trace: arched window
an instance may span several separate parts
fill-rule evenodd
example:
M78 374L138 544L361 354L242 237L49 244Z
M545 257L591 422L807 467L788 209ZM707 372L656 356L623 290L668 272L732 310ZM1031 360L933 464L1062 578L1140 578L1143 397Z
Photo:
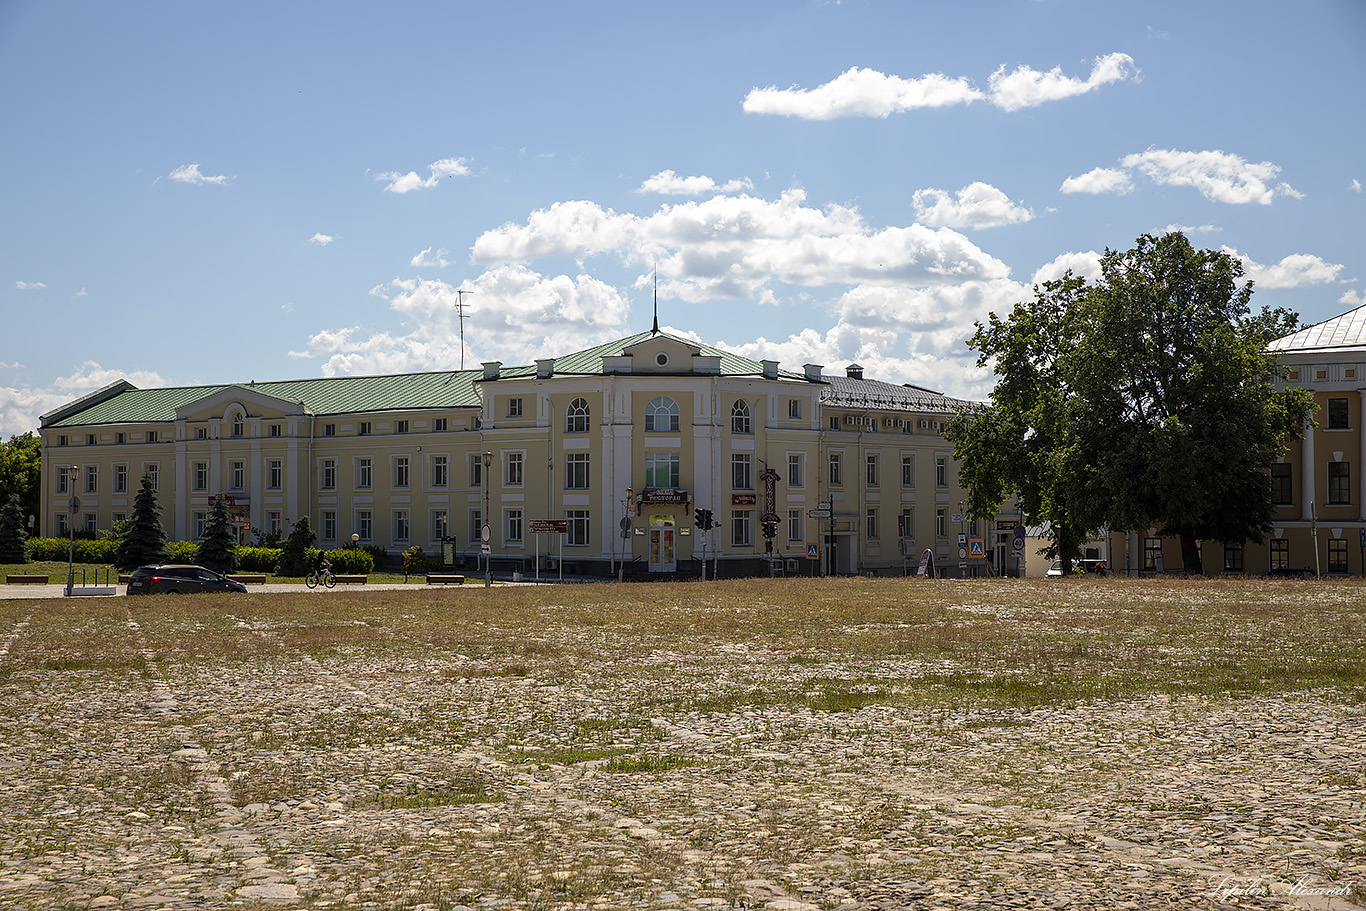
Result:
M241 412L234 412L231 421L231 437L242 437L244 434L244 418Z
M569 404L566 414L566 420L565 433L586 433L589 429L589 419L590 413L587 401L582 398L577 398Z
M665 396L661 396L652 400L647 404L645 420L645 431L650 432L678 432L680 428L679 410L675 401Z
M751 414L748 404L742 400L737 400L732 407L732 432L738 434L749 434L753 433Z

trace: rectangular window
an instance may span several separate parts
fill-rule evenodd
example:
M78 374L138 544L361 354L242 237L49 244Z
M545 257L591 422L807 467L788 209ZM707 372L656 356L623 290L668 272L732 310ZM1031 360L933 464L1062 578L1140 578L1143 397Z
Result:
M447 456L442 455L431 457L431 466L430 470L431 484L434 487L446 487L448 483L447 473L448 461Z
M122 512L115 512L111 514L111 520L112 524L116 525L127 520L127 514Z
M394 429L394 434L405 434L409 432L409 420L399 420L395 422Z
M585 510L569 510L564 513L568 523L565 540L565 544L569 546L587 546L589 542L589 512Z
M208 433L207 428L201 427L195 429L195 440L206 440L208 437Z
M393 541L396 543L408 543L410 537L409 518L409 514L408 510L394 510L392 513L392 523Z
M732 454L732 488L739 490L748 490L753 489L753 480L751 456L747 454Z
M61 512L56 515L56 532L59 537L65 537L68 533L67 513Z
M840 429L839 424L839 420L837 416L831 416L829 419L829 429L833 431L837 431Z
M789 545L793 545L798 544L804 541L803 520L803 514L801 509L787 509L787 534Z
M842 486L842 457L841 453L833 452L829 454L829 484L833 486Z
M269 534L276 536L282 535L283 531L283 526L282 513L279 511L269 511L267 514L267 529Z
M865 523L865 534L866 538L875 539L879 537L877 508L869 508L866 510Z
M209 484L209 466L207 462L198 461L193 463L192 468L192 476L193 490L198 491L207 491Z
M1347 541L1340 539L1330 539L1328 543L1327 564L1327 572L1335 574L1346 574L1348 570L1348 554Z
M150 480L151 489L154 491L159 491L159 463L144 463L143 468L143 475Z
M522 398L518 397L512 397L507 400L507 417L512 418L521 417L523 412L522 403Z
M320 488L324 490L332 490L336 488L336 459L323 459L321 467Z
M469 478L469 487L477 488L482 486L482 478L483 470L482 455L479 453L470 453L468 458Z
M935 522L935 533L937 538L943 538L947 537L947 519L946 510L942 509L936 509Z
M1327 429L1350 429L1350 424L1347 398L1328 398Z
M372 542L373 538L373 523L372 512L369 510L357 510L355 516L355 533L359 535L359 540L363 542Z
M510 543L520 543L523 539L523 514L521 509L510 509L505 511L505 530L505 540Z
M483 522L481 509L473 509L469 511L468 541L474 546L480 542Z
M434 542L439 542L448 535L448 514L446 510L433 510L430 514L430 540Z
M241 460L233 460L229 462L229 489L236 491L241 491L245 490L245 462Z
M914 511L910 508L903 508L898 517L898 536L905 538L914 538Z
M147 443L158 443L158 433L154 430L145 432L144 441Z
M278 490L283 487L283 464L282 460L276 459L270 459L267 464L268 468L267 473L267 489Z
M943 488L948 486L947 471L947 457L943 456L936 456L935 463L935 479L936 487Z
M1283 538L1270 539L1270 570L1289 570L1290 566L1289 541Z
M505 453L505 483L509 486L519 486L523 484L523 454L518 452Z
M66 467L59 467L56 471L56 489L57 493L62 494L68 493L68 479L69 475Z
M753 538L752 533L752 510L737 510L732 513L732 545L739 547L751 546Z
M789 419L801 419L801 399L790 399L788 403L788 411Z
M589 485L590 472L589 453L568 453L566 457L566 478L565 485L566 489L587 489Z
M358 425L358 435L362 436L371 435L371 422L360 422Z
M1347 505L1351 504L1350 481L1350 462L1330 462L1328 466L1328 505Z
M1145 570L1156 570L1161 553L1161 542L1160 538L1152 537L1144 537L1144 549L1143 566Z
M57 445L60 447L64 447L69 445L68 439L68 435L59 435Z
M1270 465L1271 491L1272 505L1293 505L1293 492L1291 470L1291 465L1287 463L1279 463Z
M98 489L98 465L87 465L85 472L85 493L95 493Z
M126 433L122 432L118 432L115 436L115 442L120 445L126 443Z
M88 512L84 514L84 528L87 533L94 533L98 531L98 517L96 513Z
M646 452L645 457L645 487L650 488L665 488L672 489L679 487L680 470L678 453L658 452Z
M1239 573L1243 572L1244 547L1241 542L1224 544L1224 563L1223 568L1225 572Z
M799 489L804 487L802 466L803 468L803 461L801 453L789 453L787 457L787 479L789 488L794 489Z
M86 434L86 445L93 446L97 444L96 434Z
M867 486L874 487L878 485L878 456L874 453L867 453L865 463L865 482Z
M207 527L208 513L201 511L196 511L193 513L194 539L197 541L202 539L205 535Z
M322 541L332 542L336 540L337 530L336 510L325 510L320 513L320 537Z
M432 432L443 432L447 431L448 425L448 419L443 417L444 418L435 418L433 421Z
M328 423L323 426L323 437L332 437L336 435L336 425L333 423Z
M914 455L908 455L901 456L901 486L907 488L915 488L915 462Z
M269 437L278 437L282 436L282 425L278 424L272 424L269 428Z
M127 465L114 465L114 492L119 493L126 493L128 489L128 469Z
M392 463L392 486L395 488L407 488L409 485L409 466L410 464L408 456L394 456Z
M371 458L365 457L357 458L356 465L356 477L355 486L359 489L368 489L372 487L372 462Z

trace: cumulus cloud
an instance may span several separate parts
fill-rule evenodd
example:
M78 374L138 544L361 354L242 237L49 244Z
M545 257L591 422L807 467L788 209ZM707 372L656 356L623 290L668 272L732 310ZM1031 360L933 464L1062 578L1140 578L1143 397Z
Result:
M439 268L445 268L450 265L447 255L448 251L444 249L437 250L433 255L433 247L428 247L417 254L410 260L410 265L414 267Z
M1350 189L1357 193L1362 193L1362 185L1359 179L1353 179L1349 185Z
M47 288L46 284L40 281L30 282L26 282L21 280L14 283L17 290L39 290Z
M1244 270L1244 278L1252 281L1260 289L1283 289L1311 286L1335 282L1344 265L1326 262L1318 256L1307 254L1292 254L1282 258L1278 263L1267 265L1260 264L1230 247L1224 245L1223 252L1232 257L1241 260Z
M125 379L142 388L152 388L165 385L165 381L156 373L143 371L126 372L104 367L93 361L87 361L75 366L72 373L55 378L49 385L41 387L23 385L0 386L0 436L6 437L38 430L39 416L118 380Z
M1082 252L1070 252L1062 254L1036 270L1031 280L1034 285L1041 285L1045 282L1061 279L1067 271L1071 271L1073 275L1091 281L1099 279L1101 275L1100 262L1101 254L1091 250Z
M181 166L173 170L168 177L172 181L194 185L225 185L230 182L230 178L225 175L210 176L200 173L198 161L190 164Z
M1140 72L1129 55L1121 53L1112 53L1095 59L1090 75L1085 80L1064 75L1058 66L1047 72L1041 72L1026 66L1020 66L1008 74L1004 64L989 77L990 100L993 104L1007 111L1014 111L1091 92L1111 83L1140 79Z
M1127 171L1098 167L1082 175L1067 178L1060 187L1060 191L1066 194L1082 193L1091 194L1113 193L1119 195L1125 195L1133 190L1133 184Z
M1366 303L1366 293L1354 290L1346 290L1338 300L1338 303L1354 309L1361 306Z
M1162 234L1178 232L1185 234L1204 233L1215 233L1223 231L1221 227L1210 224L1195 226L1182 225L1173 223L1168 225L1163 230L1154 233Z
M826 120L850 116L886 117L890 115L920 108L949 106L968 103L985 97L966 77L952 78L942 74L927 74L917 79L887 75L871 69L853 67L831 81L811 90L794 87L780 89L773 86L751 89L741 105L746 113L775 114L813 120Z
M696 196L714 193L729 193L753 190L753 183L747 178L735 179L719 185L712 178L704 176L683 177L670 170L664 170L648 178L636 192L643 194L648 193L671 195Z
M423 179L415 170L406 173L394 172L383 172L376 174L376 179L388 182L384 189L390 192L401 194L420 189L429 189L438 185L443 177L468 176L471 172L466 158L446 158L437 161L428 166L429 176Z
M963 188L954 197L945 191L933 188L915 191L913 203L919 222L932 227L967 228L986 228L1026 222L1033 218L1033 213L1027 208L1012 202L1004 192L979 180Z
M316 233L309 239L309 243L319 246L326 246L330 244L335 240L335 236L320 233Z

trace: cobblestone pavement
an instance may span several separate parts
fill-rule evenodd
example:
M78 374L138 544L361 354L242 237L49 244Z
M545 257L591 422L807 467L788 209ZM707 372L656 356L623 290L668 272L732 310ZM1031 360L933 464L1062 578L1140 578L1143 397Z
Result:
M734 640L686 650L636 648L625 629L546 626L504 650L411 616L400 640L381 600L340 611L333 627L307 632L229 599L212 599L212 613L142 616L124 598L99 613L61 618L47 602L9 602L0 613L0 907L170 909L265 907L337 908L954 909L1353 908L1366 889L1366 712L1358 696L1328 692L1218 699L1159 695L1118 701L987 709L910 705L894 699L896 683L926 674L924 660L887 656L856 666L830 665Z

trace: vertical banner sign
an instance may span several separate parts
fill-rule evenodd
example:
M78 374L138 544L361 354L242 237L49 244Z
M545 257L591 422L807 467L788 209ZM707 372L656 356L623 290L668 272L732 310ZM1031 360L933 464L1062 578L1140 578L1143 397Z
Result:
M779 518L775 510L776 496L776 482L781 480L780 475L769 466L760 476L760 480L764 482L764 513L760 520L767 522L778 522Z

